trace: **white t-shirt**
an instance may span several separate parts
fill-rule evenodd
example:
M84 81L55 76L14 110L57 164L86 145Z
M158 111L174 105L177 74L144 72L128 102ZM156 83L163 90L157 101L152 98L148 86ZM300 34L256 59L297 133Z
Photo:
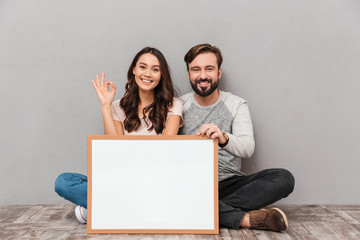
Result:
M113 120L120 121L123 125L124 136L125 135L158 135L155 130L156 129L152 129L152 131L148 131L148 130L151 126L151 122L149 120L149 125L147 125L144 119L140 119L141 123L140 127L136 130L129 133L124 127L124 121L126 117L124 110L119 106L120 100L121 99L118 99L111 104L111 107ZM183 123L182 116L182 104L180 100L176 98L173 99L173 104L167 115L166 122L167 123L168 118L171 116L175 115L179 115L181 118L181 127Z

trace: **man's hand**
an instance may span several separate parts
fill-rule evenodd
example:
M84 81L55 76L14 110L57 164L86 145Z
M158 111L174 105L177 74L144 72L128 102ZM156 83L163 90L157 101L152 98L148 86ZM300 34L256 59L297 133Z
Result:
M214 138L212 139L218 138L218 140L220 144L224 144L227 140L223 134L223 133L219 128L217 125L210 123L212 124L206 124L202 125L200 129L197 133L196 135L201 136L205 136L205 135L209 137L210 138Z

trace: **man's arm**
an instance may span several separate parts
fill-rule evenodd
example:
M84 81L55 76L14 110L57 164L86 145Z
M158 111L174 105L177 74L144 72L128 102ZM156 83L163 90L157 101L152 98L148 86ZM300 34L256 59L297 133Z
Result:
M243 158L249 158L253 155L255 148L255 143L253 135L253 127L250 114L248 107L247 102L242 102L237 109L232 126L232 133L227 133L229 140L228 144L223 148L233 155Z
M246 102L244 101L237 107L232 125L232 133L225 132L229 139L228 143L223 148L233 155L243 158L250 158L254 152L255 147L255 143L253 135L253 128L250 113ZM204 124L197 133L197 135L205 136L206 135L211 138L218 138L220 144L223 144L227 141L221 130L217 125L213 124Z

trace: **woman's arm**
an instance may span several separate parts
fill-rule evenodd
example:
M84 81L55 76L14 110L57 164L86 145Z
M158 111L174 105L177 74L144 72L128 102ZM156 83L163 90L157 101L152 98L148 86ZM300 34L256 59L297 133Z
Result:
M114 101L116 87L114 82L107 81L105 84L105 74L103 71L102 74L101 81L99 81L99 77L97 73L96 78L96 83L92 79L92 83L95 89L100 102L104 125L104 131L105 135L123 135L122 124L118 121L114 121L112 117L111 107L111 103ZM111 84L111 91L109 90L110 86Z
M101 108L103 118L104 126L104 134L107 135L124 135L123 130L122 123L119 121L113 120L112 115L111 109L111 105L102 105Z
M163 135L177 135L180 125L181 120L181 116L177 115L173 115L168 118L167 123L164 130Z
M122 122L114 120L113 120L117 133L117 135L124 135L123 127Z
M165 128L163 132L163 135L177 135L180 127L181 127L183 123L182 114L182 103L179 99L175 98L173 100L173 104L171 108L169 111L170 116L168 116L167 122Z

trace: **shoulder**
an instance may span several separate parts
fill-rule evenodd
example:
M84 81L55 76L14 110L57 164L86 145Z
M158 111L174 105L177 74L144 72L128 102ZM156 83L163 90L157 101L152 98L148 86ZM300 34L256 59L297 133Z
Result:
M224 102L235 102L233 103L240 104L246 103L248 102L244 99L229 92L221 91L220 90L221 94L221 100Z
M180 99L183 103L183 104L189 101L192 101L194 93L192 92L185 94L181 96L180 95Z
M221 93L220 98L221 96L221 100L226 107L234 114L242 108L245 107L247 108L247 104L248 104L246 100L229 92L220 91Z
M234 101L240 104L248 101L246 101L246 100L229 92L220 91L221 95L221 98L223 101L224 102Z
M179 111L181 115L182 109L182 102L181 100L177 98L173 98L172 106L170 110L170 111L178 113Z
M173 101L173 105L176 105L181 104L182 106L182 103L180 99L179 98L175 98L174 96Z
M194 92L190 92L190 93L185 94L180 97L180 100L183 106L183 111L188 111L186 110L190 108L190 107L194 101Z
M113 101L111 105L113 107L119 107L120 109L120 99L116 99L118 100Z
M120 99L113 101L111 105L111 109L114 111L119 112L124 110L120 107Z

